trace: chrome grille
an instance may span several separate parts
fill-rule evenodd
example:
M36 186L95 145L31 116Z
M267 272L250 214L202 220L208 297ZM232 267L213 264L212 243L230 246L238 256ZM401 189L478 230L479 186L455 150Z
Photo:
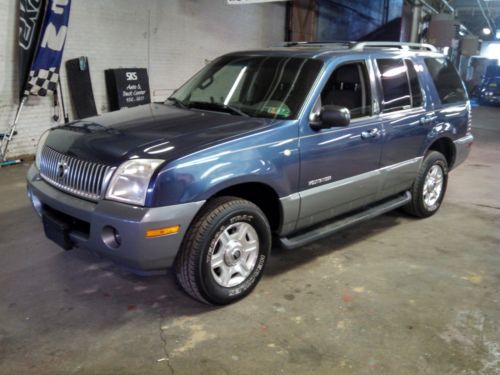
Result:
M42 150L40 161L40 173L43 179L52 185L66 192L91 200L98 200L115 168L105 165L79 159L66 155L60 153L46 146Z

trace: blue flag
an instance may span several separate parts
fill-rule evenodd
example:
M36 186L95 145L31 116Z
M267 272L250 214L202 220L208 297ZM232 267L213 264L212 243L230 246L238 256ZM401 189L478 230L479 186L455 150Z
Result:
M19 24L18 57L19 63L20 97L22 100L26 86L37 45L41 27L43 22L43 18L46 12L46 0L19 0Z
M68 28L71 0L48 0L46 13L42 27L35 56L33 61L24 93L25 96L32 95L46 96L49 93L53 93L56 91L59 78L59 71Z

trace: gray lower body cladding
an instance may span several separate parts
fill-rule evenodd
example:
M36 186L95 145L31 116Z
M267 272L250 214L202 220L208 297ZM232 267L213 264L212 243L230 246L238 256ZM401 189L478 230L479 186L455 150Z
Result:
M280 235L284 236L294 232L314 225L395 195L409 189L413 182L420 167L423 157L417 157L412 159L398 163L365 173L311 188L281 199L285 221ZM298 216L297 222L292 220L293 215ZM295 203L300 201L300 206Z
M470 153L472 144L474 139L474 137L470 134L466 136L458 139L454 141L455 147L455 159L452 167L454 168L463 163Z
M205 201L155 208L137 207L116 202L102 200L96 203L87 201L62 192L51 186L40 178L38 171L33 165L27 174L29 196L34 196L41 202L43 206L88 224L89 232L70 231L69 235L72 241L77 245L96 252L116 262L137 273L146 273L163 270L171 265L181 245L184 236L192 220ZM164 236L149 238L145 236L147 230L162 228L176 225L180 225L180 231L175 234ZM121 244L116 247L111 246L106 241L106 230L109 226L113 228L120 234Z
M69 233L72 243L96 252L117 262L138 273L149 273L162 270L171 265L181 245L185 234L192 220L205 202L203 201L153 208L138 207L111 201L101 200L96 203L72 196L53 187L41 179L36 167L32 166L27 175L29 195L40 201L44 206L87 224L89 230L85 233L74 231ZM413 159L385 167L343 180L322 185L281 198L283 224L279 235L284 236L294 232L394 195L406 190L411 186L423 158L419 157ZM468 157L473 139L472 134L454 141L456 153L453 168L462 163ZM180 225L180 232L171 235L149 238L145 236L147 230L167 227ZM111 246L106 239L106 230L109 226L119 233L121 240L120 246Z

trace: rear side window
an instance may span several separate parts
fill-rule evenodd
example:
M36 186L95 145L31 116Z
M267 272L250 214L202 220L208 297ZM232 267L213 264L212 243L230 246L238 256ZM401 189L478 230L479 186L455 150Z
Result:
M442 103L445 104L467 101L467 95L462 82L456 70L450 61L444 58L425 58L424 60L437 90Z
M406 66L402 59L377 59L376 61L379 70L383 93L383 97L382 106L383 112L387 112L402 109L411 108L411 97Z

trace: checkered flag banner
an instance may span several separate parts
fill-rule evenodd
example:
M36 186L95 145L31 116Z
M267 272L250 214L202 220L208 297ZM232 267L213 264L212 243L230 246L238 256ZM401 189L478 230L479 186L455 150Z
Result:
M46 96L48 92L53 94L56 92L58 83L59 75L54 66L48 70L44 69L40 69L35 71L30 71L30 72L26 88L25 95L29 95L29 94L41 96Z
M46 11L39 37L37 47L31 67L24 91L24 96L34 95L41 96L45 96L56 92L59 79L59 70L61 63L68 28L71 0L47 0Z

